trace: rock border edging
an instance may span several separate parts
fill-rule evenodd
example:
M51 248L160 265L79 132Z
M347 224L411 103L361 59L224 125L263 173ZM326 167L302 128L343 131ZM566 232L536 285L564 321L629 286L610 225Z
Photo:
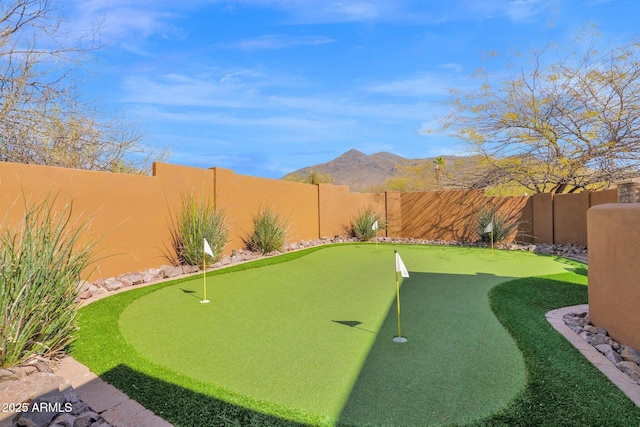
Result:
M600 352L577 334L565 324L564 319L565 315L583 312L588 310L588 304L564 307L549 311L545 316L548 322L562 335L598 369L624 393L630 399L640 408L640 386L628 376L617 368L615 365Z

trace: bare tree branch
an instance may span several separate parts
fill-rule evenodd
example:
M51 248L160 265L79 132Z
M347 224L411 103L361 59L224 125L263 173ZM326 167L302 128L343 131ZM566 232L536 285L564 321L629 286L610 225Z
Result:
M518 74L498 80L484 71L480 74L486 83L478 90L466 93L452 92L451 102L455 110L445 121L444 125L453 135L466 141L496 169L503 180L517 183L535 192L573 192L585 189L608 188L612 182L640 173L640 45L634 42L601 53L594 50L593 36L580 39L582 55L549 48L532 54L532 69L522 68ZM558 54L557 59L548 66L547 56L554 52Z
M144 173L150 170L151 161L166 158L167 152L154 152L141 144L142 135L134 125L125 121L103 117L92 104L81 101L76 88L78 81L77 72L89 58L89 53L96 48L95 33L89 36L88 46L82 38L69 45L61 20L49 0L14 0L0 3L0 161L37 164L96 170L136 173Z

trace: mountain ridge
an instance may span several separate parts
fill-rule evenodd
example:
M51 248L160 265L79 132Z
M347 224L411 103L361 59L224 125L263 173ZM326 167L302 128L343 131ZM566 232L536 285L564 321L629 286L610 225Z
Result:
M411 166L434 158L410 159L388 152L380 152L369 155L355 149L351 149L334 159L324 163L304 167L285 175L282 179L289 179L294 176L306 176L312 171L323 174L330 174L334 180L334 184L349 186L351 191L361 192L372 189L382 188L387 180L395 176L398 166Z

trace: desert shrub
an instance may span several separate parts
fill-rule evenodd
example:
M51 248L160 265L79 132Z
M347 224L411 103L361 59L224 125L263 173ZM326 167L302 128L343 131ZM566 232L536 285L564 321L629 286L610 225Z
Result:
M243 240L246 248L251 251L260 252L264 254L281 250L286 242L286 236L288 228L287 219L271 207L264 207L259 210L257 214L253 217L253 231L246 234Z
M347 229L349 235L356 238L361 241L368 241L376 235L376 231L372 228L374 223L378 220L378 227L380 230L385 228L384 220L370 208L368 208L359 211L356 215L352 217L351 221Z
M25 202L23 219L16 227L3 227L0 236L0 367L17 366L36 356L51 358L61 354L68 345L75 340L78 327L78 307L75 301L80 291L78 284L82 274L92 262L92 252L96 242L88 243L80 237L87 226L87 221L76 225L71 221L72 205L68 204L56 211L53 207L56 201L56 197L46 197L43 201L30 204Z
M518 222L514 221L511 217L501 212L495 207L488 207L480 210L476 215L476 224L475 229L480 241L486 243L490 243L492 238L491 233L485 231L490 222L492 224L493 240L494 243L500 243L516 232L518 227Z
M197 201L192 193L188 197L182 196L181 201L181 209L173 219L171 230L171 250L167 258L175 265L202 265L204 258L203 240L206 238L214 254L213 258L206 254L208 263L217 261L228 241L229 235L229 228L226 223L226 217L223 210L216 210L210 200Z

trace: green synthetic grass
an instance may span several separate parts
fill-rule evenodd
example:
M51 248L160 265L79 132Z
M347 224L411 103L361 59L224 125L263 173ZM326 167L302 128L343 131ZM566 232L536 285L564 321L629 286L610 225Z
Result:
M577 264L521 252L494 251L472 248L395 246L347 245L293 254L215 272L208 281L211 304L201 306L202 278L134 290L97 302L83 309L81 338L75 346L74 355L108 380L175 425L288 425L287 417L307 424L380 425L431 425L465 422L505 408L500 416L512 415L507 425L528 425L531 397L522 408L510 402L526 397L531 385L531 373L523 395L525 372L522 356L490 310L487 293L494 285L514 277L575 270ZM396 330L393 248L398 248L412 276L402 284L403 334L410 339L404 346L391 342ZM548 299L533 295L551 307L542 312L563 305L559 294ZM493 310L512 302L497 302L492 293ZM565 285L579 290L586 301L585 286ZM525 360L530 371L530 354L525 350ZM484 422L500 425L499 417ZM510 313L518 319L519 309ZM580 277L575 272L565 278ZM501 322L510 325L500 313Z
M515 339L525 358L528 379L526 387L509 406L491 417L473 424L473 426L577 426L640 426L640 409L630 400L546 321L545 313L556 308L587 303L586 268L573 273L559 274L542 278L519 279L496 286L490 293L491 306L496 315Z

